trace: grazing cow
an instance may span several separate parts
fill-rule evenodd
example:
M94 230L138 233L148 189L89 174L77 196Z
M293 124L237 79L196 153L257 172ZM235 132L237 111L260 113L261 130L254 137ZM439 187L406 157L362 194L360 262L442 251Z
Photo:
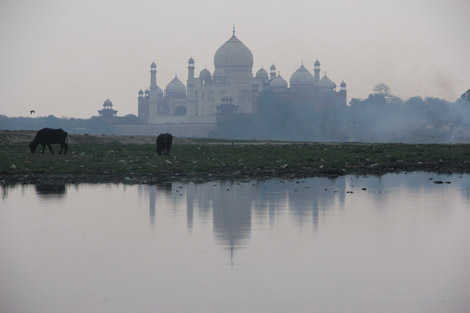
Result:
M36 135L33 141L29 145L31 153L35 153L38 145L41 144L42 146L42 153L44 153L45 148L46 144L53 155L54 153L52 149L51 144L60 144L61 148L59 153L60 155L65 147L64 153L66 154L68 149L67 141L68 133L61 129L42 128L44 129L39 130Z
M173 137L171 134L167 133L163 134L159 134L156 140L156 150L158 155L162 155L162 151L164 155L170 155L170 151L172 143Z

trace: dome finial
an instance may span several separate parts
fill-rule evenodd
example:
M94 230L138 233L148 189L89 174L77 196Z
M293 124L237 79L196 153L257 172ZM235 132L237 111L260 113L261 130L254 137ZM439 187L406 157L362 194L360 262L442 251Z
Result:
M233 26L233 36L235 36L235 23Z

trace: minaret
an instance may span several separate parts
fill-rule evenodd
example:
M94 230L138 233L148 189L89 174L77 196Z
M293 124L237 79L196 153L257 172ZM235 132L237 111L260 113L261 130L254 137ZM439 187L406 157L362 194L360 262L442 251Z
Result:
M151 77L150 86L151 88L154 87L156 88L157 84L156 79L156 63L154 62L152 62L151 67L150 74L151 72Z
M157 106L157 89L156 72L156 66L155 62L152 62L151 66L150 75L150 89L149 110L149 119L153 119L153 118L157 117L157 111L158 113Z
M138 115L139 119L146 123L148 122L148 106L147 108L144 102L144 93L142 89L140 89L138 93Z
M272 64L270 68L270 78L271 80L275 78L276 76L276 68L274 64Z
M188 62L188 69L187 90L187 115L193 116L196 115L195 98L195 83L194 72L195 68L194 64L194 60L191 56Z
M320 63L317 58L314 64L314 78L315 82L318 82L320 79Z
M341 106L347 106L347 95L346 84L343 80L340 85L340 91L338 92L339 96L339 103L337 103Z
M194 68L195 70L194 64L194 60L191 56L190 59L188 61L188 78L187 85L194 84Z

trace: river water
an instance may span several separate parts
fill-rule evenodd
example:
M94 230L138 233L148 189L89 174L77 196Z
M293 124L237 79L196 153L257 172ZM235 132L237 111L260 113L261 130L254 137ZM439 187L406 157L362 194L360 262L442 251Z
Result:
M369 312L470 312L470 175L442 175L418 172L375 176L346 176L333 179L324 178L194 183L170 183L154 186L141 185L89 184L48 186L20 185L3 187L0 211L0 313L33 312Z

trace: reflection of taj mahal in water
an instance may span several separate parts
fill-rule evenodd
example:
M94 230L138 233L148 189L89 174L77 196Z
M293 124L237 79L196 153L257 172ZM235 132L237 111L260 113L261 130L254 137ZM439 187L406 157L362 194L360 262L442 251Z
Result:
M309 179L301 182L278 179L262 182L249 181L241 182L176 183L165 183L154 186L139 186L138 189L142 196L148 197L150 223L150 227L154 229L156 222L156 217L159 207L172 207L180 209L186 208L186 220L188 231L193 228L194 220L204 220L212 223L215 238L218 243L229 250L232 257L235 250L244 246L250 240L253 218L274 225L276 219L285 212L289 212L297 226L301 228L303 224L313 223L313 229L317 231L319 219L330 210L343 209L346 195L346 181L345 176L333 179L327 178Z
M320 61L315 61L313 68L313 75L303 64L290 76L289 83L278 73L274 63L270 68L270 73L261 67L253 77L253 56L249 48L244 45L235 35L235 28L232 37L218 48L214 56L214 62L215 70L211 73L206 67L200 71L199 76L195 77L195 60L191 57L188 61L188 76L186 85L176 76L166 86L164 92L157 84L157 65L153 62L150 68L150 88L144 91L140 89L138 97L138 117L143 124L160 125L203 124L215 126L218 114L237 113L256 113L256 99L261 92L268 89L290 99L294 105L307 102L319 107L346 106L347 100L346 83L341 82L339 92L335 83L324 74L320 79Z

